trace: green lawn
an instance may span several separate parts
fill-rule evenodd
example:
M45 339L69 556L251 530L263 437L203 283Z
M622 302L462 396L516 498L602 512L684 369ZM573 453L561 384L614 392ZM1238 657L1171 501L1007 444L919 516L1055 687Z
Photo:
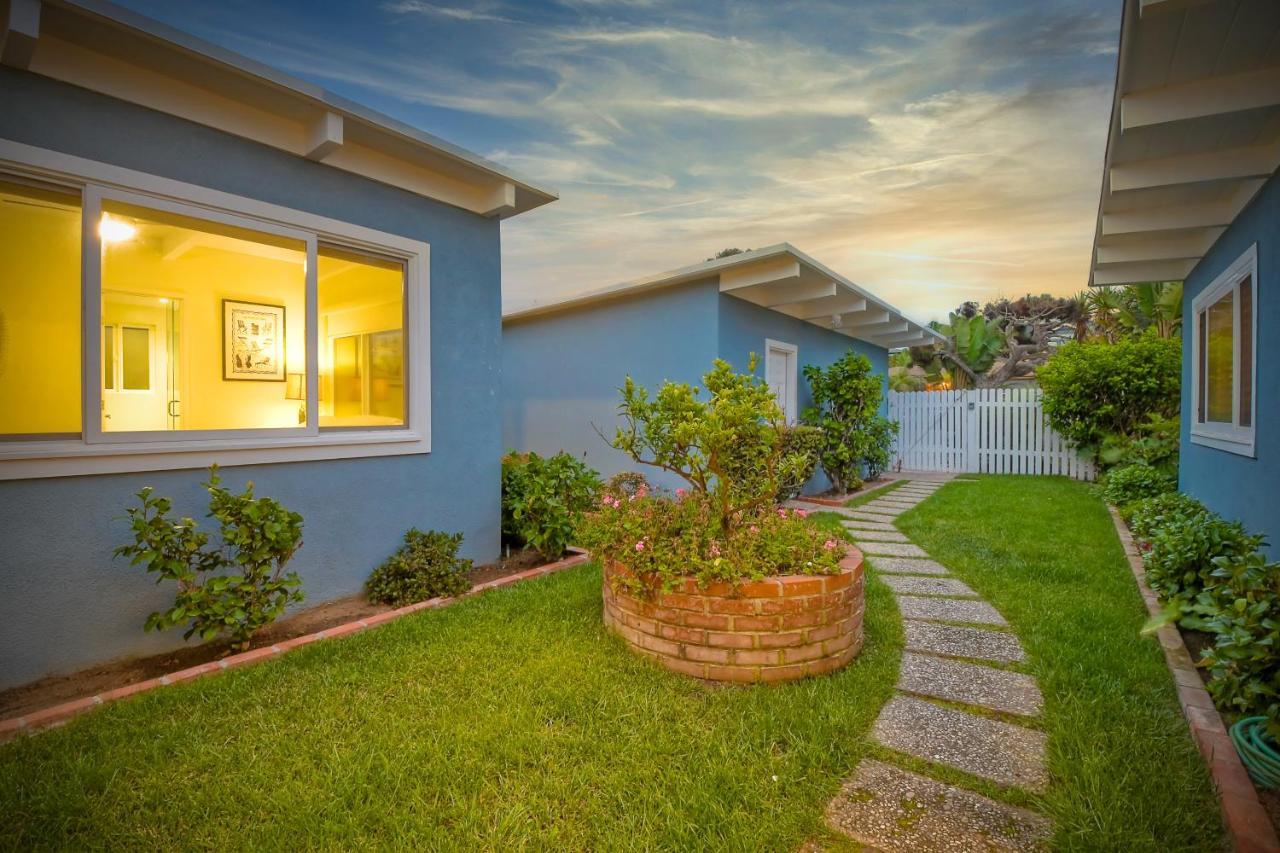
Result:
M1037 677L1047 705L1042 723L1048 734L1053 786L1037 805L1056 822L1055 848L1075 850L1222 850L1224 837L1216 797L1177 703L1174 687L1155 638L1138 635L1147 615L1106 509L1091 486L1060 478L988 475L973 483L953 483L898 519L899 528L1000 610L1022 641L1029 657L1027 670Z
M98 711L59 729L0 748L0 846L61 848L426 847L433 849L792 849L821 830L823 807L867 749L865 735L895 682L901 643L900 621L884 586L868 589L865 651L841 674L779 687L709 688L638 659L600 626L600 571L589 565L434 611L418 614L361 635L306 647L276 661L159 691Z

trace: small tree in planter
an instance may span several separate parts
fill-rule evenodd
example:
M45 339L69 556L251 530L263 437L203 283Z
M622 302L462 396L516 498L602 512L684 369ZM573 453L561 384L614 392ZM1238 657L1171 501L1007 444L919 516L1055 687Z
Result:
M703 379L709 398L701 400L699 389L684 383L664 383L652 397L628 377L621 391L620 415L623 422L611 444L638 462L674 473L688 483L671 500L642 489L625 498L607 492L599 509L589 517L585 540L597 556L623 564L638 578L670 586L679 578L693 575L705 582L720 580L733 582L786 573L817 574L836 572L845 548L803 520L804 513L778 509L775 502L780 482L793 482L803 475L806 462L803 453L787 453L783 441L784 417L766 383L754 374L756 360L753 355L746 374L735 373L729 364L719 359Z
M878 415L883 393L881 378L873 374L869 359L851 350L825 370L808 364L802 371L811 388L814 406L807 408L801 417L804 422L822 429L825 437L820 456L821 465L836 492L845 493L860 487L864 470L873 478L886 469L889 461L889 447L897 431L897 424Z

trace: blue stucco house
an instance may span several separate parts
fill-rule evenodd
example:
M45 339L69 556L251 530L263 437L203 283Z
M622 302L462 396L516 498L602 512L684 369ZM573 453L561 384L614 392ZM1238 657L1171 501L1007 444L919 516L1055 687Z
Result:
M143 620L174 594L110 555L130 537L123 511L143 485L173 498L177 515L205 516L204 467L217 462L232 488L248 482L305 516L304 546L294 560L310 604L354 593L410 526L463 532L465 554L484 562L499 554L500 498L501 220L554 200L555 194L469 152L319 88L105 2L66 0L6 0L0 14L0 688L123 656L164 651L180 642L179 633L143 634Z
M1190 4L1163 0L1125 0L1118 68L1090 283L1095 286L1183 279L1183 360L1180 488L1217 512L1271 538L1270 554L1280 554L1280 506L1275 497L1280 475L1280 199L1280 5L1270 0L1212 0Z
M801 372L803 365L827 366L851 349L869 357L875 370L887 377L887 349L933 341L938 333L903 316L901 312L789 244L778 244L553 301L507 310L503 320L503 441L509 449L549 454L563 450L577 455L606 477L638 465L608 445L601 435L612 437L617 421L618 391L627 375L651 389L668 380L698 384L717 357L744 371L752 353L791 422L812 402ZM677 478L646 470L646 476L668 488L680 485ZM807 491L820 491L828 487L820 472Z

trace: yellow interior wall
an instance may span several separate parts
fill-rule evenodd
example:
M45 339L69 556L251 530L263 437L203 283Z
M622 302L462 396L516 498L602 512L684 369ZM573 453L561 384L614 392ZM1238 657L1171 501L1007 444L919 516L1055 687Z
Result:
M350 258L338 259L321 254L318 259L318 305L320 321L320 406L321 424L337 423L333 418L332 338L377 332L403 328L403 273L401 269L379 264L352 262Z
M285 399L286 382L223 380L223 299L285 306L286 372L305 372L305 253L299 246L295 259L281 260L198 244L166 260L184 230L166 225L141 226L135 239L111 244L104 250L103 289L180 300L178 365L183 430L297 428L298 401Z
M18 188L0 184L0 435L81 432L80 283L80 214L78 209L56 209Z

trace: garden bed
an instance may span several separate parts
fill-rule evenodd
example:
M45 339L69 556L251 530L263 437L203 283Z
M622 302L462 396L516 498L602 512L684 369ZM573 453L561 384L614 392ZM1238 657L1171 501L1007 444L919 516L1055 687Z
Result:
M129 658L110 662L67 674L51 676L0 692L0 720L19 716L58 704L124 687L225 658L233 652L228 641L215 641L181 648L150 656ZM252 640L249 650L259 649L396 610L392 606L371 602L361 593L301 610L264 628ZM532 548L512 551L499 562L473 567L467 576L474 588L540 566L544 561Z
M882 477L866 482L861 488L845 493L837 493L829 491L816 495L800 495L796 499L804 501L835 507L845 506L848 502L880 490L896 482L893 478Z
M603 576L604 623L635 651L656 660L667 669L706 680L744 683L788 681L833 672L850 663L862 648L864 603L862 554L851 546L836 575L787 575L733 585L722 582L703 585L690 578L672 592L655 591L649 595L634 595L626 585L634 576L617 564L607 566Z

